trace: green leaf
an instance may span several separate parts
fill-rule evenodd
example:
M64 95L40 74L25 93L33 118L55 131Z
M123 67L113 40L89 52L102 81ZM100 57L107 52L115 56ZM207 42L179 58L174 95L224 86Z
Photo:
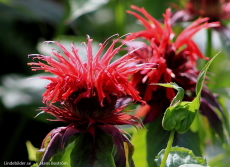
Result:
M176 83L161 83L157 84L150 84L153 85L157 85L165 87L173 88L177 90L178 91L176 95L173 99L170 105L171 106L175 106L180 102L183 100L184 96L184 90L181 86L180 88Z
M146 136L146 146L145 146L147 150L147 162L149 167L157 167L157 165L154 159L159 152L166 147L168 140L170 132L165 130L162 126L161 122L162 120L163 115L159 115L156 120L155 120L152 122L145 125L147 130L148 130ZM134 143L135 149L135 153L139 152L139 150L137 150L136 146ZM135 162L136 164L136 161Z
M36 152L38 149L39 148L35 148L30 141L26 141L26 145L28 153L28 159L31 161L36 161Z
M172 107L167 108L163 119L162 124L164 128L165 129L169 131L173 131L174 130L178 132L179 133L185 133L188 129L192 123L195 117L195 114L197 113L190 111L190 109L189 108L191 103L189 102L181 102L176 105L178 106Z
M134 162L137 167L140 166L146 167L147 166L146 155L147 157L146 153L147 149L146 146L147 148L146 138L147 130L145 129L141 129L137 131L138 130L134 129L134 133L133 133L131 141L132 143L135 147L135 149L133 157Z
M229 156L230 158L230 154L229 150L223 150L225 151L216 153L216 156L213 156L209 158L209 165L212 167L225 167L229 166L230 162ZM215 150L219 151L218 148ZM214 149L213 147L212 149Z
M134 167L133 163L132 158L134 151L134 146L130 143L128 142L124 142L124 146L126 159L126 167Z
M71 162L71 166L74 167L94 166L95 167L115 167L114 159L113 154L115 148L112 137L109 135L100 130L101 131L98 130L96 134L95 139L93 139L91 135L87 133L82 133L77 136L75 141L75 145L70 155Z
M188 149L192 150L194 154L198 156L202 156L202 153L201 148L203 145L201 147L201 140L200 140L198 132L193 132L189 129L186 133L182 134L180 134L176 133L174 139L175 139L173 143L173 146L183 147Z
M163 149L166 147L169 136L169 131L166 131L162 126L161 122L163 115L160 115L156 120L150 123L146 124L146 127L147 131L143 129L137 131L133 134L131 142L132 142L135 147L135 151L133 157L136 166L139 167L148 167L146 166L153 167L157 167L157 165L155 161L154 160L155 156ZM173 143L173 146L185 147L190 149L191 150L195 153L195 155L201 156L202 155L199 145L200 147L200 141L197 133L194 133L188 130L186 133L182 134L177 134L175 135L175 139ZM146 158L147 160L147 165L146 162Z
M71 9L69 18L66 20L69 24L70 23L72 22L80 16L85 14L96 10L109 1L107 0L99 0L101 1L93 0L70 0L70 3Z
M46 136L43 140L42 144L42 148L39 150L37 150L36 159L36 160L39 165L39 167L42 166L49 164L49 161L56 161L56 162L60 161L60 160L64 154L65 153L65 149L62 149L61 146L62 143L61 142L63 139L63 132L60 131L64 128L63 127L59 127L59 128L54 129L46 135ZM65 144L66 144L65 140L64 143Z
M34 164L29 167L38 167L38 165L39 164L35 163Z
M179 167L180 165L187 164L195 164L202 165L206 167L207 167L207 163L206 160L200 157L196 157L191 150L185 148L179 147L172 147L169 154L166 162L166 166L164 167ZM160 151L155 160L157 164L158 165L160 166L162 160L165 152L164 148L163 150Z
M195 164L185 164L183 165L178 166L181 167L208 167L206 166Z
M202 88L203 83L208 69L209 67L213 61L217 56L220 52L216 54L212 59L208 61L204 67L200 72L197 80L196 89L196 95L199 96L200 96L200 95Z
M51 136L46 136L46 138L44 140L44 148L37 150L36 155L36 162L39 163L40 163L40 162L42 159L49 144L51 139Z

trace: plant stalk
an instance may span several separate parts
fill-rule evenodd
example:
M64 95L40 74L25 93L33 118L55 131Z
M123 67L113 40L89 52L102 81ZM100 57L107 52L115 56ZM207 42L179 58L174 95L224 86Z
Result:
M211 56L212 46L212 29L208 28L210 29L207 29L207 43L206 47L205 56L209 57L209 58L213 57Z
M167 159L169 153L172 146L173 141L174 137L175 131L171 131L170 134L166 149L165 150L164 156L162 161L160 167L165 167L165 166Z
M116 2L115 7L115 21L116 27L118 31L118 33L123 35L124 33L125 35L125 12L126 14L125 10L126 2L127 1L119 0L114 1Z

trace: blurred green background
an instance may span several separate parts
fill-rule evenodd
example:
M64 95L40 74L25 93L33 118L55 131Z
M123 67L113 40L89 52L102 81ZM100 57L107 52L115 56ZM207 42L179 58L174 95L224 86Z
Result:
M143 29L134 17L125 12L130 9L130 5L134 5L145 8L149 13L157 19L162 19L162 14L172 1L168 0L70 0L0 0L0 69L0 126L1 138L0 167L6 161L16 161L33 162L33 158L28 158L28 153L26 145L26 141L30 141L34 147L39 148L43 139L49 131L59 126L65 126L64 123L46 121L46 118L53 118L48 115L44 114L34 118L38 112L37 109L45 105L41 101L45 86L48 82L36 78L36 76L41 75L43 72L32 72L27 64L33 59L28 58L28 54L36 54L40 53L45 54L53 48L53 46L44 44L43 41L57 40L64 44L68 44L67 47L73 42L82 47L84 46L80 42L84 42L87 34L94 40L95 48L109 37L117 33L121 35ZM209 71L215 75L210 75L211 79L209 86L212 91L223 95L223 100L227 105L226 109L228 110L228 104L230 81L229 72L230 70L229 61L226 54L222 52ZM197 34L193 39L198 42L201 51L205 50L205 38L206 33L202 31ZM213 44L213 54L216 54L221 48L221 44L217 34L214 33ZM180 32L182 28L176 27L174 30Z

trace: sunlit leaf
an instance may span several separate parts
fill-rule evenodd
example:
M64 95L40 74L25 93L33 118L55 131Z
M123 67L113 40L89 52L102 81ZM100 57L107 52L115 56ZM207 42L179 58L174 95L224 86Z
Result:
M71 9L69 18L66 20L68 24L69 23L70 23L76 19L80 16L93 11L96 10L109 1L107 0L69 0L70 2Z
M172 147L168 156L165 167L179 167L180 165L187 164L195 164L202 165L206 167L207 167L207 163L206 160L200 157L196 157L191 150L181 147ZM163 151L160 151L155 160L158 165L160 165L164 155L165 151L166 150L161 150Z
M38 165L39 164L35 163L34 164L29 167L37 167Z
M26 145L28 153L28 159L31 161L36 161L36 152L38 149L39 148L35 148L30 141L26 141Z
M20 105L28 105L32 103L35 103L42 100L41 99L42 91L46 89L43 88L50 82L44 80L38 79L38 75L34 75L29 77L25 77L18 75L9 75L5 76L2 76L1 80L2 84L2 86L0 86L0 97L2 101L5 106L6 107L11 109Z
M178 166L181 167L207 167L209 166L205 166L196 164L185 164L183 165Z
M136 166L140 166L147 167L147 163L146 158L147 154L147 150L146 146L147 148L146 137L147 131L146 129L142 129L138 130L134 129L134 133L133 133L131 141L132 143L135 147L134 155L133 156L134 162Z
M134 164L132 158L134 151L134 147L131 143L127 142L124 142L124 146L126 159L126 167L134 167Z

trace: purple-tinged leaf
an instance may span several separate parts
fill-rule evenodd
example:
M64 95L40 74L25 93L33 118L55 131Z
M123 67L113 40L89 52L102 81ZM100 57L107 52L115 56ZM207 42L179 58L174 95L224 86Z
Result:
M214 107L218 109L221 113L223 115L224 115L223 111L221 107L212 93L205 89L203 89L201 93L201 98L202 98Z
M224 135L222 123L219 117L216 113L211 104L207 102L202 99L201 98L200 113L206 116L211 126L216 132L223 141L224 141Z
M105 132L98 128L99 129L96 129L95 137L88 133L79 133L76 137L75 141L75 145L70 155L71 166L74 167L99 167L97 166L104 167L116 167L114 160L113 153L113 152L115 148L113 140L111 136L105 133Z
M47 162L57 153L61 146L61 142L62 136L60 133L56 133L53 137L51 137L50 141L47 147L46 149L45 147L45 151L43 156L41 160L38 165L38 167L45 167Z
M65 132L62 138L61 147L62 151L64 148L66 143L69 138L70 137L74 135L80 131L73 127L68 127Z
M134 162L132 158L134 151L134 147L128 138L123 134L122 136L124 143L125 152L126 156L126 163L127 163L129 167L135 167Z
M51 159L52 157L52 160L60 160L60 159L64 153L64 149L67 144L69 137L72 136L77 133L77 130L75 128L69 127L68 128L64 127L60 127L55 129L54 129L50 132L47 135L44 139L42 143L41 149L37 151L36 155L37 157L37 162L39 167L46 166Z
M115 160L116 166L119 167L125 167L126 161L123 139L121 132L120 133L119 129L112 125L103 125L99 126L102 130L113 137L113 140L116 147Z

